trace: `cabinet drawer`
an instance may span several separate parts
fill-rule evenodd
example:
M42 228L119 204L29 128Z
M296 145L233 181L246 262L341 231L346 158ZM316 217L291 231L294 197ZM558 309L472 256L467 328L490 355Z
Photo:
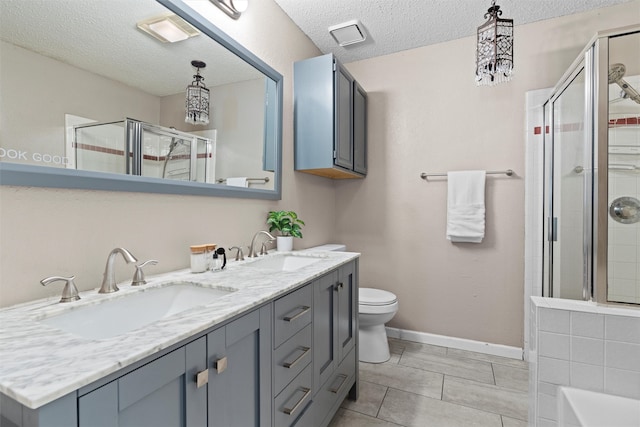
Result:
M309 403L306 407L301 415L297 418L292 427L309 427L314 425L314 416L315 412L313 403Z
M356 364L355 357L355 352L353 349L343 360L339 367L320 388L315 395L314 400L314 410L318 419L316 425L325 426L333 416L355 381L355 368ZM321 421L320 417L326 417Z
M311 322L312 316L312 286L308 285L300 289L275 301L274 306L274 349L279 346Z
M274 353L274 367L273 371L274 385L274 393L277 394L294 378L311 362L312 356L312 334L311 323L276 349Z
M299 418L311 401L312 375L311 365L309 365L274 399L275 414L274 418L275 426L282 427L289 427Z

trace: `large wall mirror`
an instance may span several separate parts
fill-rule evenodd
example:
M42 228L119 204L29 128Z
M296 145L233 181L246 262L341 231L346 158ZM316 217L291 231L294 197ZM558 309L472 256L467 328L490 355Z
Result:
M55 1L24 0L0 3L0 49L2 56L0 63L0 185L11 185L278 199L281 191L282 76L180 0L59 0ZM186 121L187 87L197 80L202 77L209 94L209 120ZM166 26L176 33L167 35L160 31ZM156 31L160 32L160 38L150 35Z

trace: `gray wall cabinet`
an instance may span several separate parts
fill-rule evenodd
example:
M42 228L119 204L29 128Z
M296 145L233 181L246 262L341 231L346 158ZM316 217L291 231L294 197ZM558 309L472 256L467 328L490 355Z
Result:
M358 393L358 301L358 260L354 260L264 305L234 319L222 326L217 326L146 359L136 363L37 409L29 409L6 396L0 396L0 427L78 426L83 427L166 426L255 427L326 427L347 395L355 401Z
M363 178L367 172L367 135L366 130L367 96L364 90L338 61L330 54L299 61L294 64L294 124L295 146L295 170L332 178Z

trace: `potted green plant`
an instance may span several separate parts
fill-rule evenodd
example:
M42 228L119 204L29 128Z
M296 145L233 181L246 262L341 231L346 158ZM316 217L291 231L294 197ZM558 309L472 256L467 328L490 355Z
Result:
M302 221L294 211L269 211L267 218L267 223L270 232L277 231L281 234L277 237L277 251L291 251L293 246L293 237L302 238L301 226L305 225L304 221Z

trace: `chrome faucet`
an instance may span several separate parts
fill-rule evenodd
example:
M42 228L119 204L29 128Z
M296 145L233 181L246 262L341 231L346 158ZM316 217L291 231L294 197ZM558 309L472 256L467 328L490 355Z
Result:
M238 246L234 246L228 249L231 251L235 249L237 250L236 254L235 261L244 261L244 256L242 248Z
M53 276L42 279L40 282L44 287L51 283L58 281L65 281L66 283L63 290L62 296L59 302L63 303L75 301L80 299L80 296L78 294L78 290L74 282L75 276L67 277Z
M119 289L116 284L115 276L114 263L117 254L120 253L124 258L127 263L137 262L137 259L127 250L123 248L114 248L110 253L107 259L101 287L98 293L110 293L118 291Z
M269 242L276 240L276 238L266 231L258 231L253 237L251 242L250 249L248 257L253 258L258 256L254 247L256 239L259 235L263 234L267 236Z

